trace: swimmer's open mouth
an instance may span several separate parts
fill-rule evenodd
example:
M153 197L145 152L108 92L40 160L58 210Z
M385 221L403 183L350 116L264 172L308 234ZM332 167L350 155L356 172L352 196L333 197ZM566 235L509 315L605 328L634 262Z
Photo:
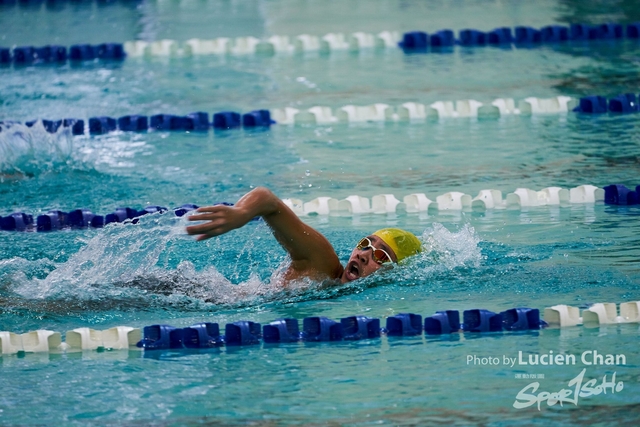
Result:
M356 261L352 261L347 265L346 272L346 278L351 281L356 279L360 277L360 274L359 267Z

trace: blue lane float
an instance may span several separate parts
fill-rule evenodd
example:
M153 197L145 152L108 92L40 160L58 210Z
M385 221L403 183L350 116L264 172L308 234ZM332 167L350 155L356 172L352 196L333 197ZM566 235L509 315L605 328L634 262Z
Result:
M224 340L227 346L240 345L250 345L259 344L262 336L260 323L257 323L249 321L239 321L230 324L226 324L225 329L225 336Z
M242 115L242 126L246 128L263 127L268 127L272 124L277 123L271 119L270 110L262 110L255 110L248 113Z
M407 336L418 335L422 333L422 316L417 314L409 313L401 313L397 315L388 317L386 324L387 334L390 336Z
M470 47L484 46L486 43L486 34L482 31L471 29L464 29L459 32L459 39L458 41L460 45Z
M145 131L149 129L148 117L140 115L132 115L128 116L124 116L117 119L118 128L123 131L138 132Z
M544 27L540 30L540 35L542 43L554 43L561 42L569 40L569 28L557 25L552 25Z
M143 339L136 344L138 348L143 348L147 350L162 350L172 348L171 333L178 329L169 325L151 325L143 327ZM174 334L173 346L178 348L182 346L180 340L180 346L178 347Z
M606 113L608 109L607 106L607 99L602 96L589 96L580 98L579 105L574 111L583 113L592 114L597 114Z
M636 95L632 93L625 94L609 99L609 111L615 113L619 113L624 114L633 113L638 111L638 105Z
M199 206L194 204L183 204L183 205L179 207L174 209L174 214L179 217L183 216L187 213L191 211L195 210L199 208Z
M63 126L71 128L71 131L73 135L83 135L85 129L84 120L79 119L67 118L68 119L63 119Z
M537 44L542 42L542 38L541 31L531 27L519 26L515 28L514 44L519 45L532 45Z
M436 48L451 47L456 43L455 36L453 31L448 29L438 31L431 35L429 39L429 44L432 48Z
M303 341L319 342L326 341L338 341L343 339L343 331L342 324L328 318L320 316L317 317L308 317L303 320L303 330L301 336Z
M227 111L216 113L213 116L213 120L212 127L215 129L224 130L236 128L239 128L241 124L241 117L239 113L235 112Z
M544 321L540 319L540 313L538 309L528 308L524 307L513 308L500 313L502 320L504 330L513 331L534 330L543 328L548 325Z
M0 229L7 231L26 231L33 223L33 216L26 214L22 212L18 212L10 214L6 217L0 217Z
M202 322L182 329L182 343L185 348L211 348L220 346L224 343L223 339L220 335L219 325L216 323Z
M114 118L108 117L102 116L104 117L94 117L89 119L89 133L92 135L99 135L109 133L117 129L117 123Z
M465 310L463 314L463 322L462 329L467 332L494 332L502 330L502 317L500 314L492 312L488 310L480 309L474 309L472 310Z
M296 342L301 339L301 334L299 328L298 320L293 318L285 318L281 319L278 319L263 326L263 339L265 343L283 343Z
M488 44L497 45L511 44L513 41L513 37L512 33L511 28L507 27L503 27L501 28L497 28L493 30L488 33L486 39Z
M376 318L372 318L365 316L349 316L351 317L342 318L340 322L342 327L343 339L346 340L356 340L376 338L380 337L381 333L387 331L380 328L380 320Z
M424 330L427 335L436 335L447 334L457 332L461 329L459 313L458 311L450 310L438 311L432 316L425 318L424 325Z
M429 38L427 33L420 31L414 31L403 34L403 40L398 43L399 47L407 51L417 51L426 49L428 45L428 40Z
M636 186L635 190L632 190L621 184L612 184L604 187L605 195L605 204L612 205L637 205L639 202L640 186Z
M48 45L39 47L29 46L19 46L14 48L0 47L0 63L3 64L29 65L50 63L54 64L64 63L68 61L90 61L95 59L121 61L125 59L126 55L123 44L115 43L104 43L97 45L83 44L73 45L68 48L64 46L54 45Z

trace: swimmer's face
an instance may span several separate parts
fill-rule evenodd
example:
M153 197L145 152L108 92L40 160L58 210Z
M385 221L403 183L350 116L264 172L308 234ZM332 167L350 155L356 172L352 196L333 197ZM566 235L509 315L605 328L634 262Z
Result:
M381 268L383 264L378 263L373 255L373 249L370 247L359 249L356 247L353 251L341 277L341 282L344 283L352 281L362 277L366 277ZM380 238L374 235L367 236L374 248L384 250L391 258L393 262L397 262L397 257L391 248Z

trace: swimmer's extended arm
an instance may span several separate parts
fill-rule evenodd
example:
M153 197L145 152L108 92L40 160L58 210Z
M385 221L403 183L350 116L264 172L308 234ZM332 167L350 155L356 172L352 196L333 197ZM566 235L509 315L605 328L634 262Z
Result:
M299 219L296 214L268 189L259 187L246 194L233 206L219 205L199 208L196 214L187 217L191 221L208 221L204 223L187 227L187 234L198 235L197 240L203 240L226 233L232 230L243 226L256 216L261 216L271 228L276 239L290 255L292 263L290 268L301 274L312 272L332 278L339 277L342 272L342 267L333 247L323 235Z

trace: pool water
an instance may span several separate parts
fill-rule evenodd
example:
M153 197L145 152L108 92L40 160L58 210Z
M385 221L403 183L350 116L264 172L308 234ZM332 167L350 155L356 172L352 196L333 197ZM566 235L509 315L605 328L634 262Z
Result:
M284 317L326 316L333 319L359 314L380 318L407 312L430 316L437 310L483 308L498 312L521 306L542 309L559 303L587 308L591 303L640 301L640 207L571 204L518 209L413 214L304 216L303 220L326 235L344 263L359 238L387 225L407 228L421 237L427 250L404 265L336 288L305 282L284 290L271 282L288 259L260 220L218 238L198 243L183 232L187 221L170 213L143 216L137 224L112 224L102 229L65 230L51 233L0 232L0 330L21 333L37 329L65 330L163 324L185 327L202 320L224 324L242 319L265 323ZM640 387L638 323L594 328L580 327L523 332L371 339L351 342L243 346L196 351L107 351L1 357L0 425L550 425L631 425L638 422ZM280 197L308 201L320 197L426 194L431 198L453 190L475 196L481 189L516 190L615 184L640 185L639 115L585 117L571 113L562 115L504 117L497 120L457 119L408 123L374 123L301 126L273 125L269 130L119 133L87 137L16 125L0 133L0 216L21 210L37 215L52 209L69 210L83 207L104 215L121 206L208 204L234 201L256 186L268 186ZM356 104L452 101L472 98L482 102L505 98L600 95L609 97L636 90L640 44L624 41L546 45L535 49L459 48L447 53L406 55L399 49L348 53L260 56L210 56L0 68L0 120L191 113ZM310 1L296 0L200 2L186 1L74 2L0 5L0 46L95 43L113 41L287 35L389 30L490 29L501 26L640 21L640 8L624 3L549 1ZM515 396L529 383L540 381L539 392L564 390L586 368L584 380L623 382L622 390L581 397L577 403L514 409ZM576 366L527 366L502 363L520 354L575 354ZM625 365L585 365L581 353L624 354ZM499 364L473 364L474 357L499 359Z

